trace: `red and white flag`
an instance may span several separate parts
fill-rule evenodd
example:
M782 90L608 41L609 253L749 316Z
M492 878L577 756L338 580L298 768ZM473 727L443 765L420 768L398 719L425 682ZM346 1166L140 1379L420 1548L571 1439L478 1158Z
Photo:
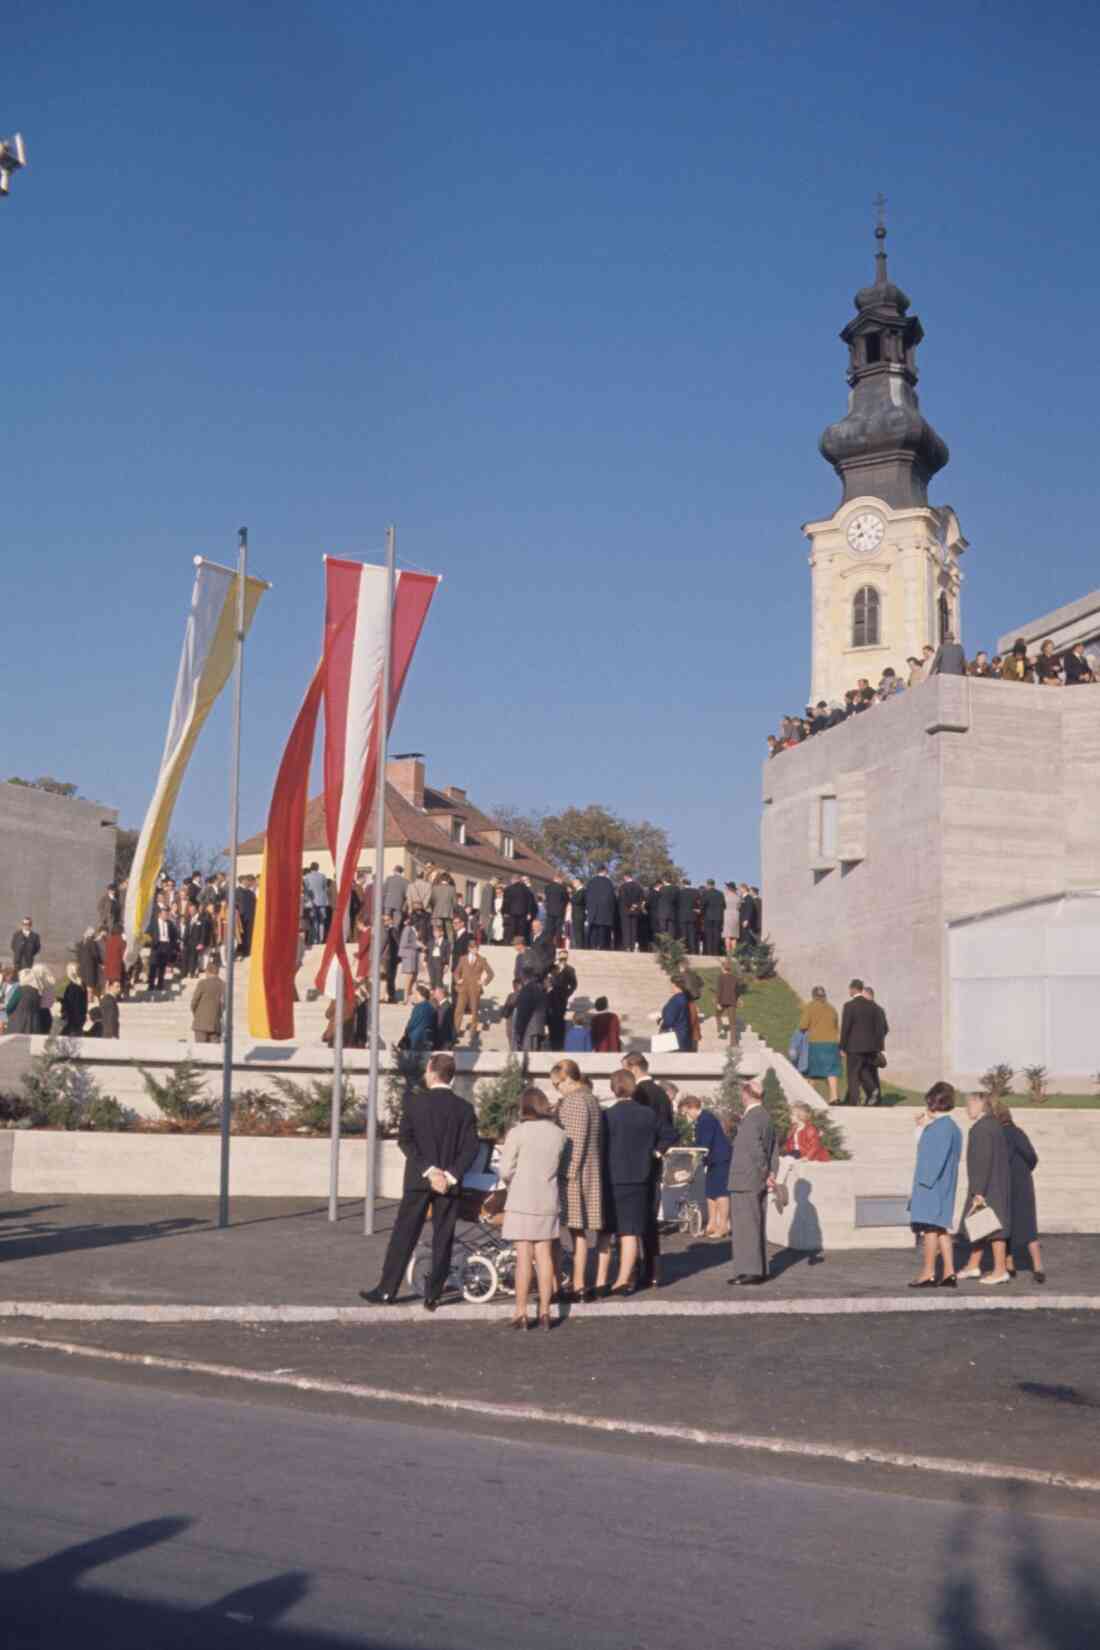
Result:
M294 1036L293 1008L301 892L302 847L308 780L318 715L323 703L325 716L324 809L336 889L329 936L315 984L332 997L337 989L329 974L336 959L343 965L346 996L350 997L354 982L343 936L354 875L377 791L382 722L387 574L384 568L326 557L326 603L323 655L297 718L278 773L269 814L259 900L255 919L249 989L249 1019L252 1036L288 1039ZM439 580L437 576L402 571L395 575L390 661L390 691L386 727L392 724L411 660ZM380 890L384 868L377 866L374 881Z
M335 959L342 964L347 989L354 979L345 948L344 933L352 886L370 813L376 800L382 721L387 574L384 568L326 557L326 611L323 661L325 717L324 785L326 829L335 870L336 891L328 940L315 984L334 996L328 970ZM409 666L439 580L436 576L402 571L395 577L390 658L390 692L386 728L391 727ZM379 887L384 869L376 866L375 875Z

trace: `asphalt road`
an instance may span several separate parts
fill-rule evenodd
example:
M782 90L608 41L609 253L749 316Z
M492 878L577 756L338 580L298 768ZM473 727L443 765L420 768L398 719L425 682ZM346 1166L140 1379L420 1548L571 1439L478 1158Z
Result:
M1006 1510L965 1492L952 1500L910 1495L903 1481L878 1490L810 1484L686 1461L531 1441L470 1436L458 1430L235 1401L144 1384L140 1375L114 1381L8 1363L0 1369L5 1442L0 1458L3 1573L0 1607L8 1650L102 1644L114 1650L170 1650L174 1647L369 1645L394 1650L641 1650L707 1643L723 1650L1083 1650L1100 1643L1095 1520L1044 1516L1025 1495Z

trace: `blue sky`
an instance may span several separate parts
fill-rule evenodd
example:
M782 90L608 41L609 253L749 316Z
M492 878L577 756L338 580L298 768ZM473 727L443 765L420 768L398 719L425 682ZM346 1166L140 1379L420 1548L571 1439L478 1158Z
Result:
M921 405L953 450L932 498L955 505L968 538L963 637L970 647L1100 584L1096 553L1097 172L1100 167L1097 10L1085 4L927 4L916 11L846 4L430 4L46 4L6 21L0 132L24 131L31 161L2 204L5 431L2 495L8 690L0 772L64 776L139 823L160 757L195 552L231 560L238 525L249 525L253 569L274 582L248 648L242 828L262 826L278 756L320 645L322 553L378 556L392 519L402 560L445 576L398 715L396 748L425 750L435 782L464 784L479 802L550 808L591 801L663 823L692 875L752 876L756 867L761 754L777 717L803 703L808 678L809 578L800 523L831 512L840 490L815 443L845 405L843 327L872 268L872 196L889 196L891 270L923 319ZM225 840L228 720L224 705L208 724L176 815L182 834Z

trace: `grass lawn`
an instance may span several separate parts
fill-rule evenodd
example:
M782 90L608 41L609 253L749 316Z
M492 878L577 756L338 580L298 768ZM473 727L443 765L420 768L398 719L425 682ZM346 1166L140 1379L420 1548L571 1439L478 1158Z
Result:
M778 976L770 980L751 982L739 1002L739 1014L768 1046L786 1056L792 1035L797 1028L802 1004L796 992ZM1011 1093L1006 1097L1014 1109L1100 1109L1100 1095L1076 1094L1051 1094L1038 1104L1025 1094ZM917 1106L923 1104L924 1092L890 1083L888 1076L882 1084L883 1102L885 1106ZM715 1012L715 984L719 970L699 968L704 981L703 1009L708 1016ZM824 1080L816 1080L814 1085L824 1098L828 1099L828 1086ZM844 1082L842 1078L840 1091L843 1098Z

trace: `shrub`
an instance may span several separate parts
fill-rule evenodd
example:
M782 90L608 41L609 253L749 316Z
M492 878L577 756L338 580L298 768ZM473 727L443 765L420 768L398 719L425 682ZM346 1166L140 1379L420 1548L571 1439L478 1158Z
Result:
M484 1080L477 1085L475 1097L479 1134L485 1138L500 1139L519 1118L519 1099L527 1083L523 1064L512 1054L498 1077Z
M214 1125L220 1118L220 1102L210 1098L206 1085L206 1069L189 1057L176 1063L167 1079L163 1083L143 1068L139 1067L147 1092L162 1114L165 1125L171 1132L196 1132Z
M1033 1104L1045 1104L1048 1096L1048 1072L1046 1067L1042 1065L1036 1065L1023 1068L1023 1075L1027 1085L1027 1092Z
M983 1074L979 1081L980 1092L992 1098L1000 1098L1010 1093L1015 1072L1011 1066L1001 1063L992 1067Z
M681 941L666 935L660 935L656 942L656 959L660 968L671 978L679 974L688 955L685 947Z
M719 1086L710 1103L727 1135L732 1139L743 1112L741 1097L740 1048L732 1042L728 1048Z
M735 949L735 959L745 973L758 980L773 979L777 973L777 962L773 946L769 939L764 938L758 941L749 938L740 941Z
M0 1116L18 1126L30 1128L49 1127L71 1130L126 1130L136 1127L138 1114L103 1093L90 1071L75 1060L73 1042L51 1033L41 1054L33 1058L29 1069L22 1081L22 1096L7 1096Z
M285 1105L282 1099L259 1090L246 1089L233 1096L232 1119L232 1129L235 1134L254 1136L277 1136L286 1134L289 1128Z
M325 1134L330 1131L333 1099L333 1080L314 1079L308 1084L301 1084L280 1074L271 1080L287 1105L287 1123L293 1133ZM365 1124L365 1111L351 1083L345 1078L342 1086L340 1124L340 1133L363 1133Z

